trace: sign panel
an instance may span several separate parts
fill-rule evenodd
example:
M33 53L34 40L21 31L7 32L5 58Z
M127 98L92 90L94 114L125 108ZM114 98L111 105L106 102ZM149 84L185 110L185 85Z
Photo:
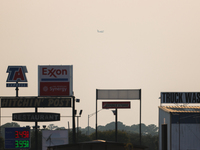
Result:
M42 150L47 150L49 146L53 146L60 145L69 144L68 130L42 130Z
M200 92L161 92L161 103L200 103Z
M29 149L30 147L30 128L22 127L5 127L5 149Z
M6 87L28 87L28 84L26 83L16 83L18 84L14 83L8 83L7 82Z
M102 102L102 108L105 109L121 108L130 108L130 102Z
M12 116L12 120L15 121L20 121L33 122L37 121L41 122L50 121L60 121L60 114L58 113L36 113L38 114L34 113L30 113L28 112L26 113L13 113Z
M140 99L141 97L141 92L140 88L139 90L99 90L98 88L97 93L97 99L105 99L109 100L111 99L115 100L119 99L123 100L121 99Z
M38 97L2 97L1 100L1 107L4 108L21 107L71 107L71 98L69 97L63 97L57 98L52 97L48 98Z
M8 76L6 82L14 82L16 83L7 83L6 86L7 87L16 87L18 84L18 87L26 87L29 85L26 83L20 83L16 84L17 80L19 82L27 82L27 79L25 73L27 73L28 72L26 66L8 66L6 73L8 73Z
M66 65L62 66L54 65L51 65L47 66L38 66L38 96L72 96L73 94L73 66L68 66Z

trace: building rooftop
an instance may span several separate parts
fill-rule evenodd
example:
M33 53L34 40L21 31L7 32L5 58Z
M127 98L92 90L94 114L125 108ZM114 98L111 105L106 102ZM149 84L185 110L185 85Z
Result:
M159 106L159 108L166 112L172 112L187 113L200 113L200 106Z

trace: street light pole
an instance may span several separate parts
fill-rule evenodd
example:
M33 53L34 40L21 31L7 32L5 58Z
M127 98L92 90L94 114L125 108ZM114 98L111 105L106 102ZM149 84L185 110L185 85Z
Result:
M89 114L88 116L88 136L89 134Z
M99 110L98 111L88 115L88 136L89 134L89 118L96 114L100 111L104 109L101 109Z

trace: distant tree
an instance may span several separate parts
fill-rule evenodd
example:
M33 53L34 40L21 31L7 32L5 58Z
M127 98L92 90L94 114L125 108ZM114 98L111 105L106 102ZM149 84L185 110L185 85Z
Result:
M142 123L141 126L142 135L150 134L153 135L158 135L158 127L156 125L152 124L151 124L147 126L146 125ZM124 125L122 122L118 122L118 130L123 131L134 133L139 133L140 124L128 126ZM111 122L104 126L98 126L98 131L105 131L114 130L115 128L115 122ZM87 134L88 132L88 127L84 128L86 129L81 129L82 133L83 133ZM92 134L92 133L96 131L95 130L94 128L89 127L89 133Z
M154 135L148 134L147 135L143 135L142 138L142 145L144 145L148 147L149 149L150 150L158 150L158 135Z
M83 132L79 131L78 132L76 135L76 141L79 142L91 141L90 135L89 137L88 135L81 133Z
M3 127L20 127L20 125L18 123L14 122L9 122L11 123L7 123L3 125L1 126Z
M42 150L42 131L40 130L38 130L37 142L38 146L37 144L38 149L36 150ZM35 130L32 130L31 133L31 146L30 150L35 150L36 141L35 140Z
M147 126L147 133L153 135L157 135L158 133L158 127L155 126L157 125L151 124Z
M5 134L5 127L20 127L20 125L18 123L14 122L9 122L11 123L7 123L1 126L1 130L2 136L3 138Z
M139 133L132 133L130 132L128 133L129 137L129 143L132 143L134 145L139 145L140 143L140 137Z
M0 136L0 150L4 150L4 138Z
M47 129L51 130L55 130L59 127L54 125L54 124L49 124L47 128Z
M56 130L63 130L67 128L64 127L57 127Z

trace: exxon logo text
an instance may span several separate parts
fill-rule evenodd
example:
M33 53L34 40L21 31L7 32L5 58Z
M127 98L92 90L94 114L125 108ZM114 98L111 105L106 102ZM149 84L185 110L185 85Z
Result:
M58 69L50 68L52 69L42 68L42 75L49 75L51 77L55 77L55 78L60 75L67 75L67 70L65 69Z

